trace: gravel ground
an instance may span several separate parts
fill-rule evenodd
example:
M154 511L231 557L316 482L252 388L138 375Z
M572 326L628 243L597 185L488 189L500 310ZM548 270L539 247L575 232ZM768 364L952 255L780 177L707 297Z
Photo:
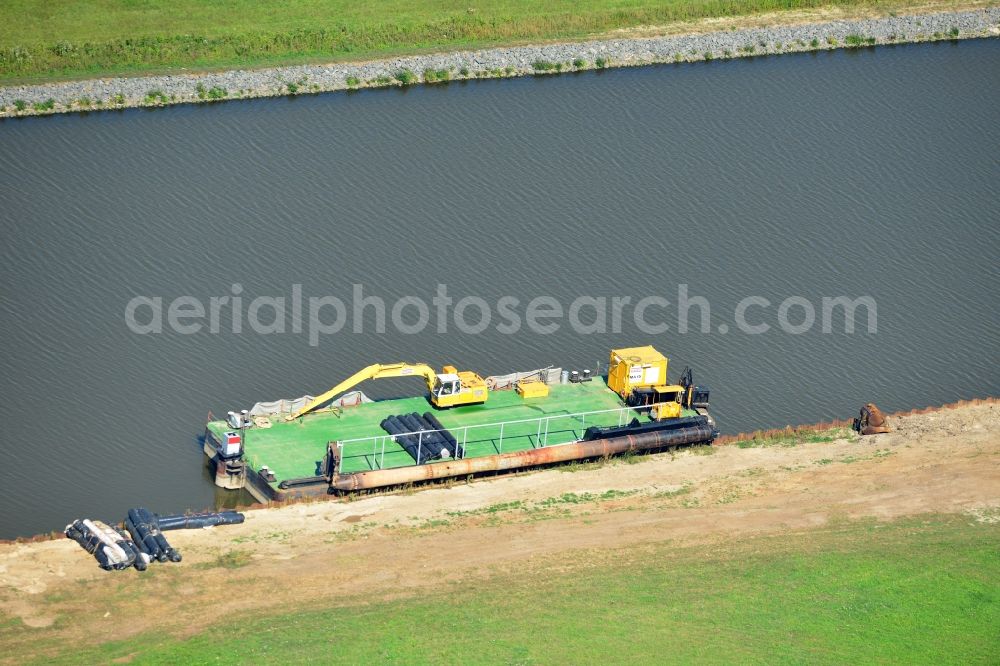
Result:
M87 110L192 103L417 83L439 78L451 80L549 74L586 69L742 57L870 45L1000 36L1000 8L991 7L983 10L818 23L668 37L620 39L468 51L390 59L361 63L344 63L191 74L102 79L0 88L0 117L34 115ZM444 77L424 74L442 72Z

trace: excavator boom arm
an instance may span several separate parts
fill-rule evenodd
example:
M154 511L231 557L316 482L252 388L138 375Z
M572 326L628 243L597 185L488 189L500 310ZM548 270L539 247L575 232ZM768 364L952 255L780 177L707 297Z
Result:
M432 368L426 364L392 363L394 364L373 364L357 372L288 416L286 420L293 420L308 413L337 396L364 381L370 379L410 376L420 376L424 378L429 390L433 390L436 374Z

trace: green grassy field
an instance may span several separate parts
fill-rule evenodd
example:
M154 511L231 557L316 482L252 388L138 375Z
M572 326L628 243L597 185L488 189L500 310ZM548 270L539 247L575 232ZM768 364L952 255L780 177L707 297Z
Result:
M429 50L575 38L622 29L684 20L826 6L881 5L883 0L561 0L542 3L522 0L482 3L448 0L383 0L366 3L338 0L7 0L0 4L0 84L105 75L170 71L180 68L209 69L367 58Z
M126 642L66 646L66 661L105 662L131 654L135 663L215 663L335 661L339 663L719 663L999 663L1000 651L1000 525L976 522L967 516L934 516L891 523L847 522L807 532L681 548L664 544L622 551L590 551L561 556L557 563L535 562L517 576L506 574L461 581L428 596L367 603L364 599L338 608L302 609L283 615L242 619L184 638L149 634Z

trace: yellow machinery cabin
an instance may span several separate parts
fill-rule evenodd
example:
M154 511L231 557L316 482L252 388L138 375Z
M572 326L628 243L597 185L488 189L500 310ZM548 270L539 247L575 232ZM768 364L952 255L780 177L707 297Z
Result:
M435 375L434 380L429 382L432 404L438 408L446 408L460 405L484 403L488 396L485 380L475 372L469 371L459 371L453 366L443 366L443 372Z
M685 387L680 385L659 385L652 388L653 395L650 415L653 420L660 420L672 418L680 418L682 411L682 406L681 402L686 392Z

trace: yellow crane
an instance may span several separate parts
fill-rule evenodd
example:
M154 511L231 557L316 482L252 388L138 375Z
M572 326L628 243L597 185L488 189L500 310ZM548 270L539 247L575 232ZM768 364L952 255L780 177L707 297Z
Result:
M357 372L288 416L285 420L293 420L310 412L340 394L368 379L413 376L423 376L429 391L432 404L439 409L462 405L482 403L486 402L488 395L486 383L477 373L469 371L457 371L454 366L444 366L442 373L437 373L427 364L392 363L394 364L373 364Z

